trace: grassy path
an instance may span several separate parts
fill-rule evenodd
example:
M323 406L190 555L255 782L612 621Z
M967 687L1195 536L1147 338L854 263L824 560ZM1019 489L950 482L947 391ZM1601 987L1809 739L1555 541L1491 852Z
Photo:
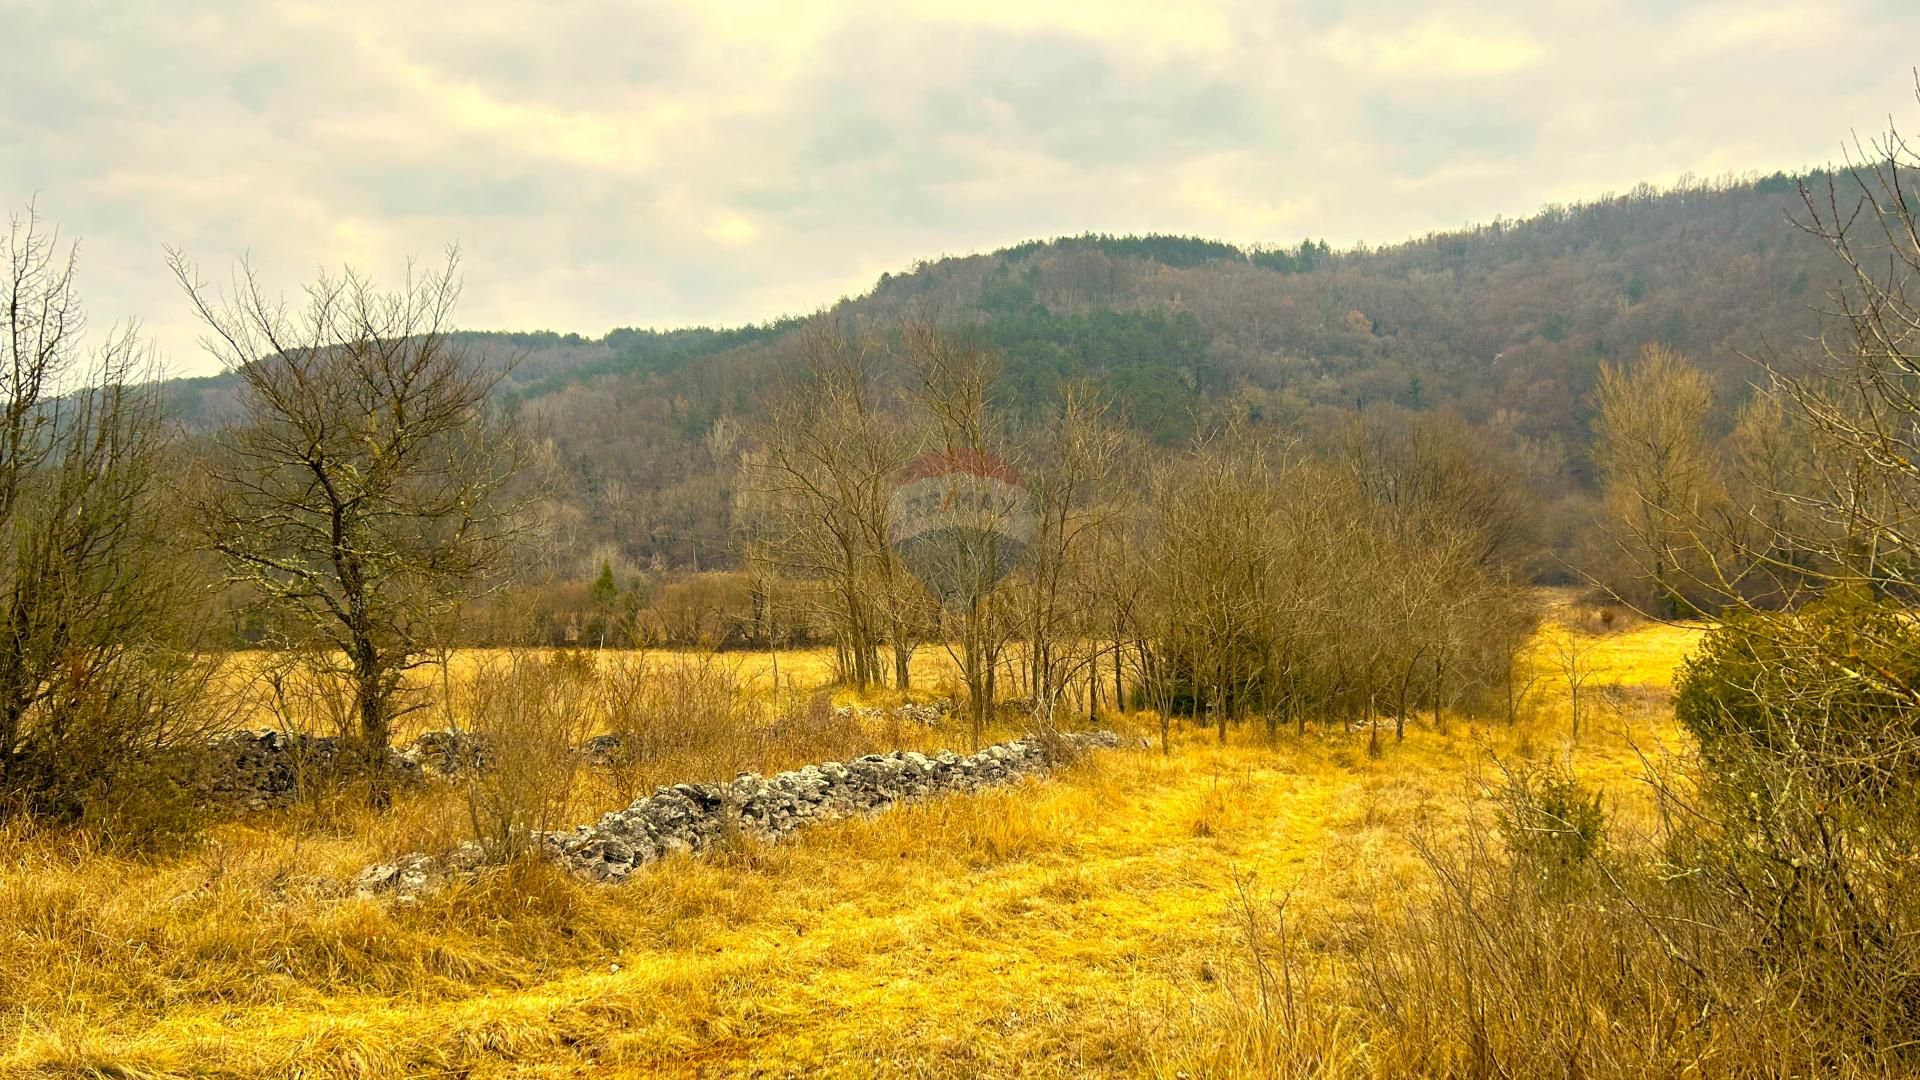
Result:
M1289 890L1301 940L1329 961L1426 876L1404 838L1412 830L1453 828L1468 802L1467 775L1482 749L1468 730L1449 736L1420 732L1376 762L1357 751L1359 737L1334 732L1303 745L1216 747L1196 736L1167 759L1146 751L1116 751L1046 782L900 809L874 819L824 827L793 843L659 865L625 888L589 888L561 879L517 883L550 931L617 925L619 942L497 985L470 988L426 972L401 992L333 993L300 979L241 1003L201 1002L155 1012L121 1001L96 1016L25 1025L0 1074L158 1076L990 1075L1133 1075L1195 1064L1197 1034L1236 992L1230 960L1240 948L1235 907L1243 893L1269 899ZM400 935L429 935L445 920L504 918L498 896L454 895L409 911L364 913ZM1625 763L1624 746L1583 752L1602 773Z

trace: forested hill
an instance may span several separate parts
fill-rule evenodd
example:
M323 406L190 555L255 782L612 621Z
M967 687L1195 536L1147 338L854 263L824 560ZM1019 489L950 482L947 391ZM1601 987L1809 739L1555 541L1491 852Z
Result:
M1227 402L1242 402L1262 422L1308 421L1318 413L1388 404L1411 409L1447 407L1535 448L1549 498L1576 497L1583 485L1590 390L1601 361L1628 359L1649 341L1676 345L1718 378L1730 403L1754 372L1745 355L1805 348L1837 266L1822 246L1790 223L1800 203L1794 179L1781 175L1752 181L1647 189L1370 251L1333 251L1321 241L1289 247L1246 247L1196 238L1091 236L1024 243L989 254L937 259L882 278L868 294L835 305L840 313L878 321L931 309L1004 350L1004 398L1017 410L1036 410L1069 378L1095 378L1137 428L1162 443L1177 444ZM791 347L797 318L737 329L615 330L600 339L550 333L472 335L485 356L526 354L506 385L508 398L552 436L551 485L562 505L548 549L556 572L590 574L603 558L625 565L724 566L733 556L728 524L740 421L753 415L763 382ZM218 414L228 389L224 378L172 383L176 411L191 422Z

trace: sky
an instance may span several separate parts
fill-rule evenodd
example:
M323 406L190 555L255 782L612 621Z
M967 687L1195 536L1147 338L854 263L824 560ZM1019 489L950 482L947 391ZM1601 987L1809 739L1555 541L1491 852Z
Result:
M1920 119L1912 71L1920 8L1913 0L1538 0L1203 3L947 0L708 2L328 0L0 0L0 204L36 210L80 243L80 281L95 327L134 318L174 374L217 371L163 262L171 244L218 283L246 256L271 289L293 295L322 269L351 265L385 282L458 243L466 277L458 321L467 328L605 332L613 327L739 324L818 309L916 261L1082 231L1191 233L1246 243L1378 244L1676 178L1788 170L1840 161L1849 139Z

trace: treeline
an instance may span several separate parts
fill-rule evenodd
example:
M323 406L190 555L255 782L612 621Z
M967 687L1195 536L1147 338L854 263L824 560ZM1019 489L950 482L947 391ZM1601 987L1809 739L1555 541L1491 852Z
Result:
M993 254L1016 266L1041 251L1070 252L1093 251L1121 258L1140 259L1175 268L1189 268L1216 261L1243 262L1284 273L1306 273L1331 263L1334 251L1325 240L1304 240L1294 248L1261 246L1246 248L1215 239L1163 234L1119 236L1087 233L1080 236L1030 241L1000 249ZM882 278L883 285L891 278Z
M1048 718L1070 697L1086 708L1151 706L1164 718L1204 715L1224 736L1233 723L1257 718L1271 732L1320 719L1371 725L1376 748L1382 715L1401 733L1411 711L1500 712L1511 706L1514 666L1534 621L1527 588L1538 553L1538 511L1509 449L1450 413L1376 409L1310 435L1233 416L1171 449L1140 438L1092 386L1068 384L1041 423L1014 423L997 392L1003 359L971 338L922 321L860 337L825 319L807 330L803 355L769 399L767 421L748 430L741 483L749 575L768 599L770 618L832 640L846 682L911 688L916 646L950 644L978 725L991 705L1011 693ZM975 605L942 606L894 548L890 494L909 464L926 454L999 462L1023 478L1038 525L1006 582Z

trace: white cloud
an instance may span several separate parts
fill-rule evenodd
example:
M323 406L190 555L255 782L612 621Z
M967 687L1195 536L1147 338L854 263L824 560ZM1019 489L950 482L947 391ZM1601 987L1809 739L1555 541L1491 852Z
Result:
M1920 20L1909 0L1837 0L1840 10L1765 0L1434 0L1385 0L1360 17L1335 0L1044 2L1040 0L721 0L703 5L587 0L533 7L480 0L450 9L380 0L210 0L189 14L103 0L0 0L0 22L36 44L0 71L0 202L19 206L38 191L42 209L84 240L82 278L98 323L139 315L177 368L201 366L184 306L162 273L160 246L177 243L220 279L230 259L250 252L268 280L292 292L318 268L351 261L384 278L456 241L466 252L465 324L601 332L614 325L754 321L828 302L916 259L1082 230L1201 232L1240 241L1381 242L1691 171L1768 170L1825 162L1852 129L1869 133L1911 102L1906 51Z
M1396 76L1454 76L1483 77L1504 75L1534 67L1546 59L1546 49L1536 40L1517 29L1471 23L1463 26L1437 17L1402 30L1340 25L1326 39L1326 49L1343 65L1380 74Z
M733 213L722 213L715 216L706 233L715 241L724 245L736 247L751 243L760 235L758 229L746 217Z

